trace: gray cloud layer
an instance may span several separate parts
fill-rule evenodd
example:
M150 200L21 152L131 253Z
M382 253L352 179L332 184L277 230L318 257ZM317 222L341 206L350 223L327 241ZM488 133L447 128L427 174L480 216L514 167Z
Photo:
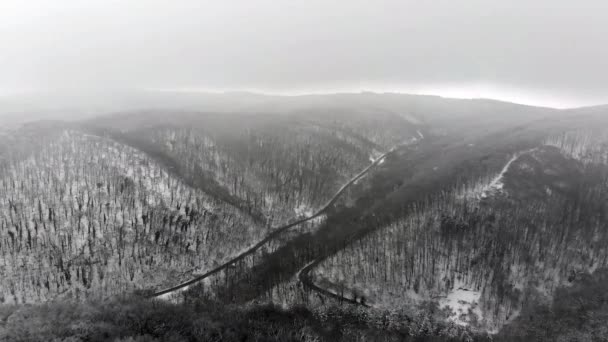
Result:
M39 1L3 0L0 4L0 91L39 89L160 88L259 89L274 92L298 92L369 89L439 93L461 95L500 97L522 102L544 102L550 105L577 105L608 101L608 0L443 0L417 1L263 0L234 1L166 0L73 0Z

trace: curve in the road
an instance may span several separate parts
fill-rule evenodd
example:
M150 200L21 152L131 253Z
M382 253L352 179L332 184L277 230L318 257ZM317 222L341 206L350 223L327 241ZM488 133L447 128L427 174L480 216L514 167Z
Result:
M310 216L285 225L278 228L256 244L237 256L221 265L201 275L179 284L169 288L154 292L148 297L154 298L180 290L203 280L221 271L242 260L256 251L266 243L279 235L288 229L316 218L320 216L331 207L343 192L350 186L365 175L368 172L386 158L386 156L393 152L396 148L392 148L374 160L372 163L359 173L353 177L339 189L329 201L315 213Z
M357 301L351 298L344 297L340 295L320 287L315 284L310 275L310 271L320 263L324 259L318 258L306 266L299 272L298 277L299 280L303 285L311 290L316 292L327 297L335 299L342 303L347 303L366 307L370 307L370 306L362 302Z

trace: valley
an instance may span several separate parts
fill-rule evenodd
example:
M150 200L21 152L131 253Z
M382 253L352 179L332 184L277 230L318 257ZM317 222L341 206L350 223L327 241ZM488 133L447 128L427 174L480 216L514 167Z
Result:
M300 103L272 104L241 112L145 111L123 112L75 122L43 121L4 130L0 152L0 303L8 307L106 301L125 296L170 306L229 307L231 311L267 307L291 310L304 307L321 324L343 324L351 328L343 334L394 333L403 329L419 335L431 328L446 336L498 337L534 307L529 304L554 301L556 293L607 268L608 137L600 127L606 123L602 110L595 108L555 113L556 120L543 120L546 109L518 108L524 114L499 122L481 115L491 104L466 101L452 106L474 117L437 115L430 108L445 108L441 100L420 103L416 106L387 97L360 97L358 111L337 105L353 98L326 98L333 105ZM497 104L498 112L511 105ZM285 114L275 109L289 107Z

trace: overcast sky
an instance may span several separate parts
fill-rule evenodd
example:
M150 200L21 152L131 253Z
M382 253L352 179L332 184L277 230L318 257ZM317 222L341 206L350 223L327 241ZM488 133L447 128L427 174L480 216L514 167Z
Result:
M115 89L248 90L276 93L296 93L370 90L436 94L457 97L488 97L524 103L564 107L608 102L608 1L604 0L372 0L365 1L315 0L246 0L240 1L156 0L0 0L0 93L65 89Z

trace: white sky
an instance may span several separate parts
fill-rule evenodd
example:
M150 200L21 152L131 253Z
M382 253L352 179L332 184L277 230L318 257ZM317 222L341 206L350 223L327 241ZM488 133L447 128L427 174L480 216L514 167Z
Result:
M255 90L272 93L298 93L370 90L433 94L464 98L487 97L522 103L560 107L580 106L608 102L608 0L428 0L323 1L319 0L166 0L0 0L0 93L85 89L172 89Z

